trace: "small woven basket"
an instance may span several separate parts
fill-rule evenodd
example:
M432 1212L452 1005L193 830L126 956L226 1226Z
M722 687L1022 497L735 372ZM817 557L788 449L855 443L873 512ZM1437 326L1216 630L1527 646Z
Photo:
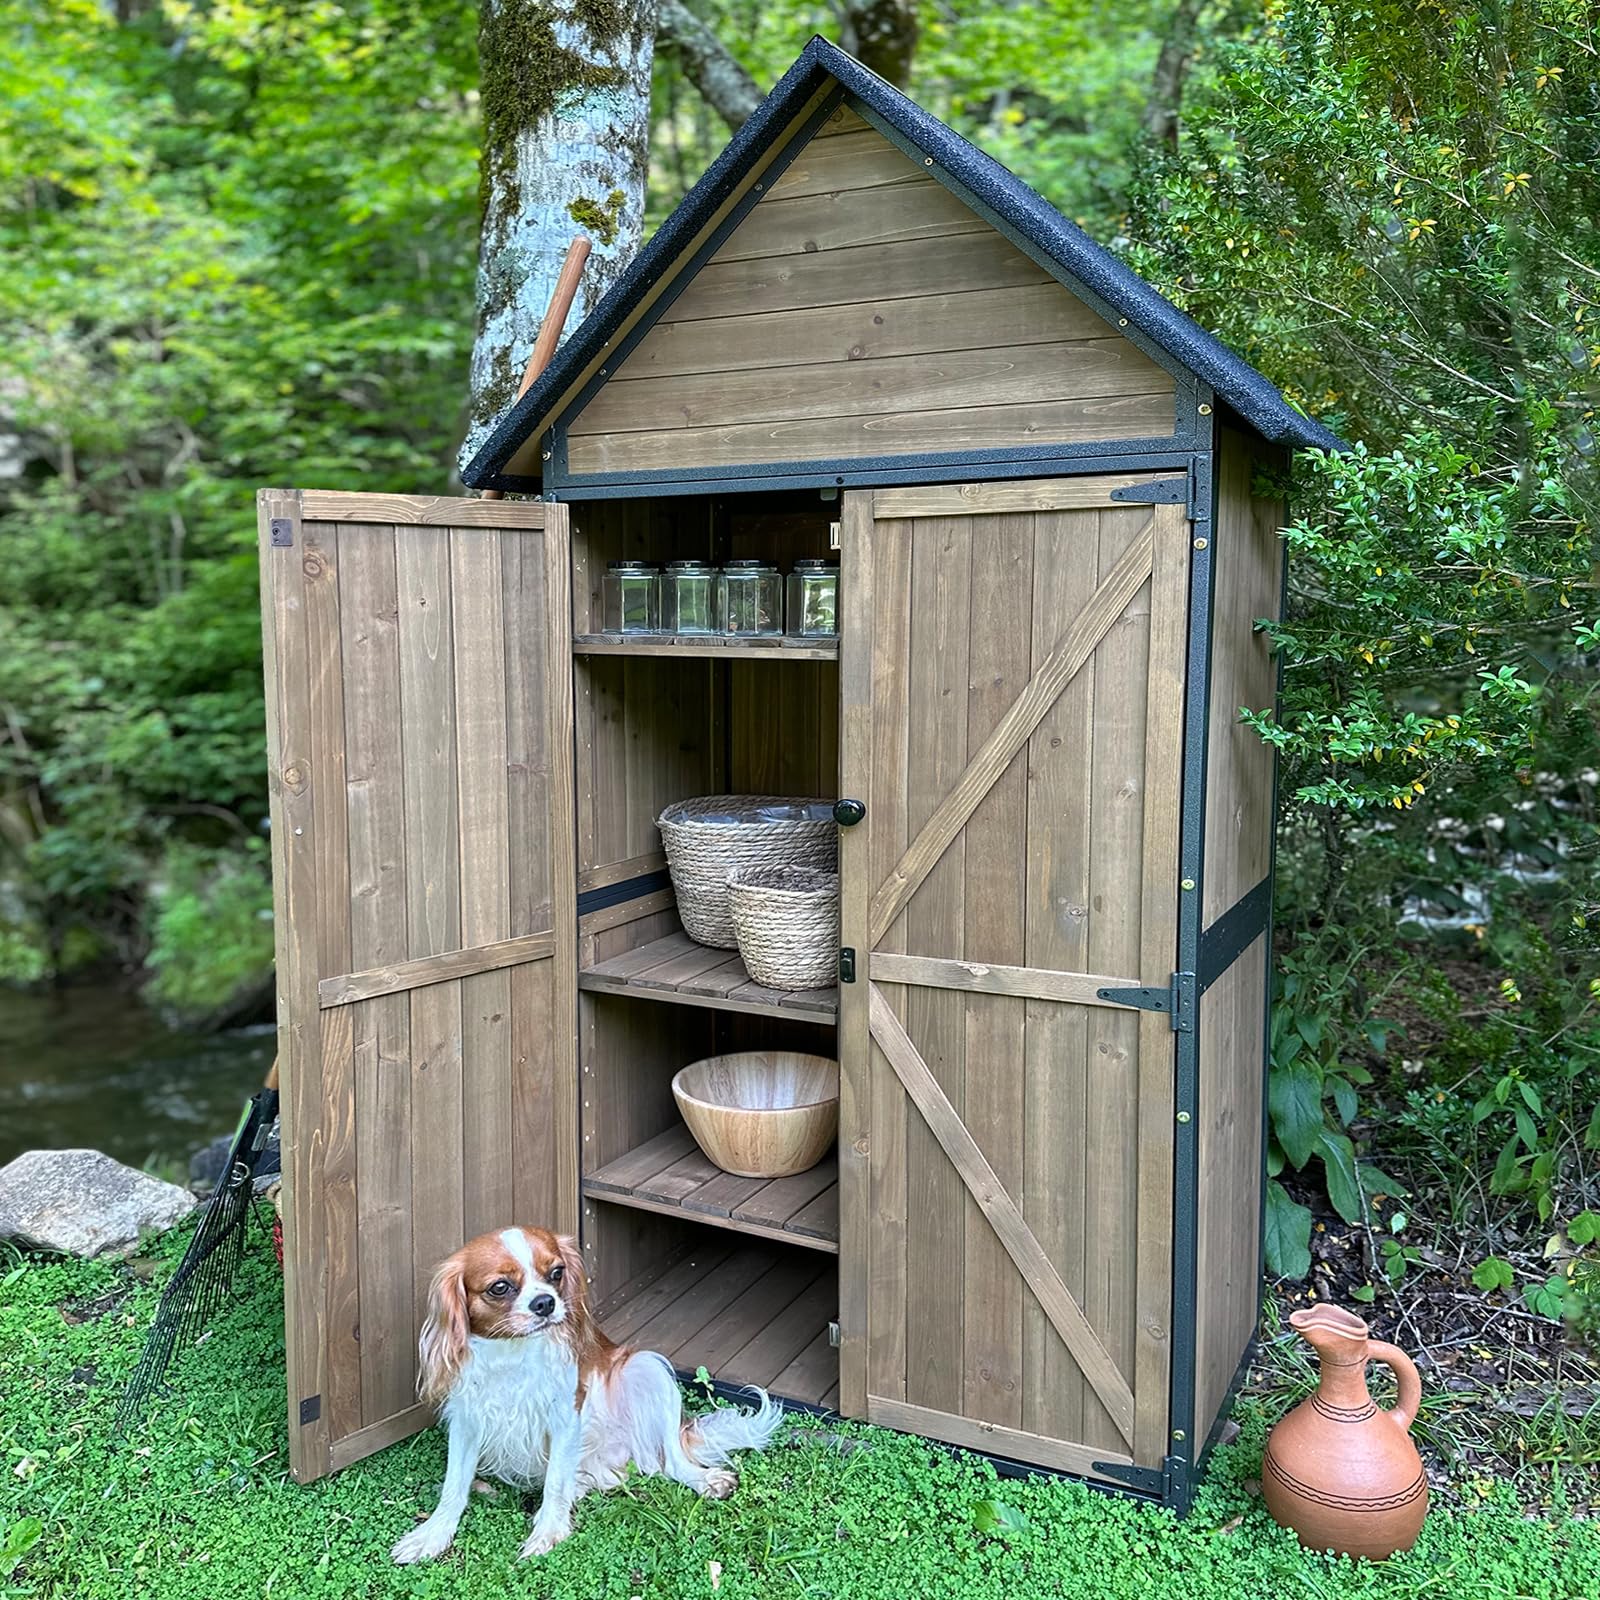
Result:
M784 865L806 866L831 871L837 863L837 829L828 800L765 796L709 796L680 801L664 809L657 820L683 926L691 938L703 945L728 949L739 947L729 908L728 874L743 868Z
M729 906L741 956L753 982L787 991L821 988L835 982L839 948L839 878L836 872L787 865L739 868L729 874Z

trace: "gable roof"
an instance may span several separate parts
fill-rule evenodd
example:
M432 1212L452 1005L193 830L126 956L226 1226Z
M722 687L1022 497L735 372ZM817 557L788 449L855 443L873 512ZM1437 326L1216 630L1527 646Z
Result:
M1335 452L1348 448L1330 429L1297 411L1268 379L1170 302L1016 176L835 45L814 35L801 55L526 392L502 417L461 476L469 488L514 487L498 477L584 370L594 362L640 300L678 266L719 207L828 78L833 79L969 191L1027 243L1106 304L1197 377L1266 440Z

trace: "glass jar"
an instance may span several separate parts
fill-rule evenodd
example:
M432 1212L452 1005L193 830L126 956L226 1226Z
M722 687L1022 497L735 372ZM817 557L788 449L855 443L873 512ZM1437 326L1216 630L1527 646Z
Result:
M838 565L821 558L803 558L796 561L787 579L786 632L792 637L833 637L837 635Z
M628 634L659 633L659 568L641 560L611 561L602 581L602 630L607 633Z
M709 563L695 559L670 561L661 580L660 623L662 631L669 634L705 635L719 632L719 570Z
M760 559L740 559L727 562L720 579L721 607L721 631L729 635L780 635L783 631L783 580L776 567Z

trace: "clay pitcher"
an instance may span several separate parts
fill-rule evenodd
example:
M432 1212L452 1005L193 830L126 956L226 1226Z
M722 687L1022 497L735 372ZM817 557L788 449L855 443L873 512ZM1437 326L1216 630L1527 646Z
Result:
M1412 1545L1419 1534L1428 1504L1427 1478L1409 1430L1419 1407L1421 1388L1416 1366L1398 1347L1369 1338L1366 1323L1346 1310L1326 1304L1295 1311L1288 1321L1317 1351L1321 1369L1318 1389L1280 1421L1268 1437L1262 1475L1263 1495L1274 1519L1295 1532L1304 1546L1379 1560ZM1379 1410L1368 1392L1365 1367L1371 1358L1391 1366L1398 1380L1398 1401L1391 1410Z

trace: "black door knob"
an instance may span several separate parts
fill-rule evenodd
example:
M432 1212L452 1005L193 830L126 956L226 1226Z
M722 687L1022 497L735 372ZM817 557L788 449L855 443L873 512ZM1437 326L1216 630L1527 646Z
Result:
M833 806L833 817L840 826L847 827L854 826L862 821L866 814L866 807L860 800L852 798L840 798Z

